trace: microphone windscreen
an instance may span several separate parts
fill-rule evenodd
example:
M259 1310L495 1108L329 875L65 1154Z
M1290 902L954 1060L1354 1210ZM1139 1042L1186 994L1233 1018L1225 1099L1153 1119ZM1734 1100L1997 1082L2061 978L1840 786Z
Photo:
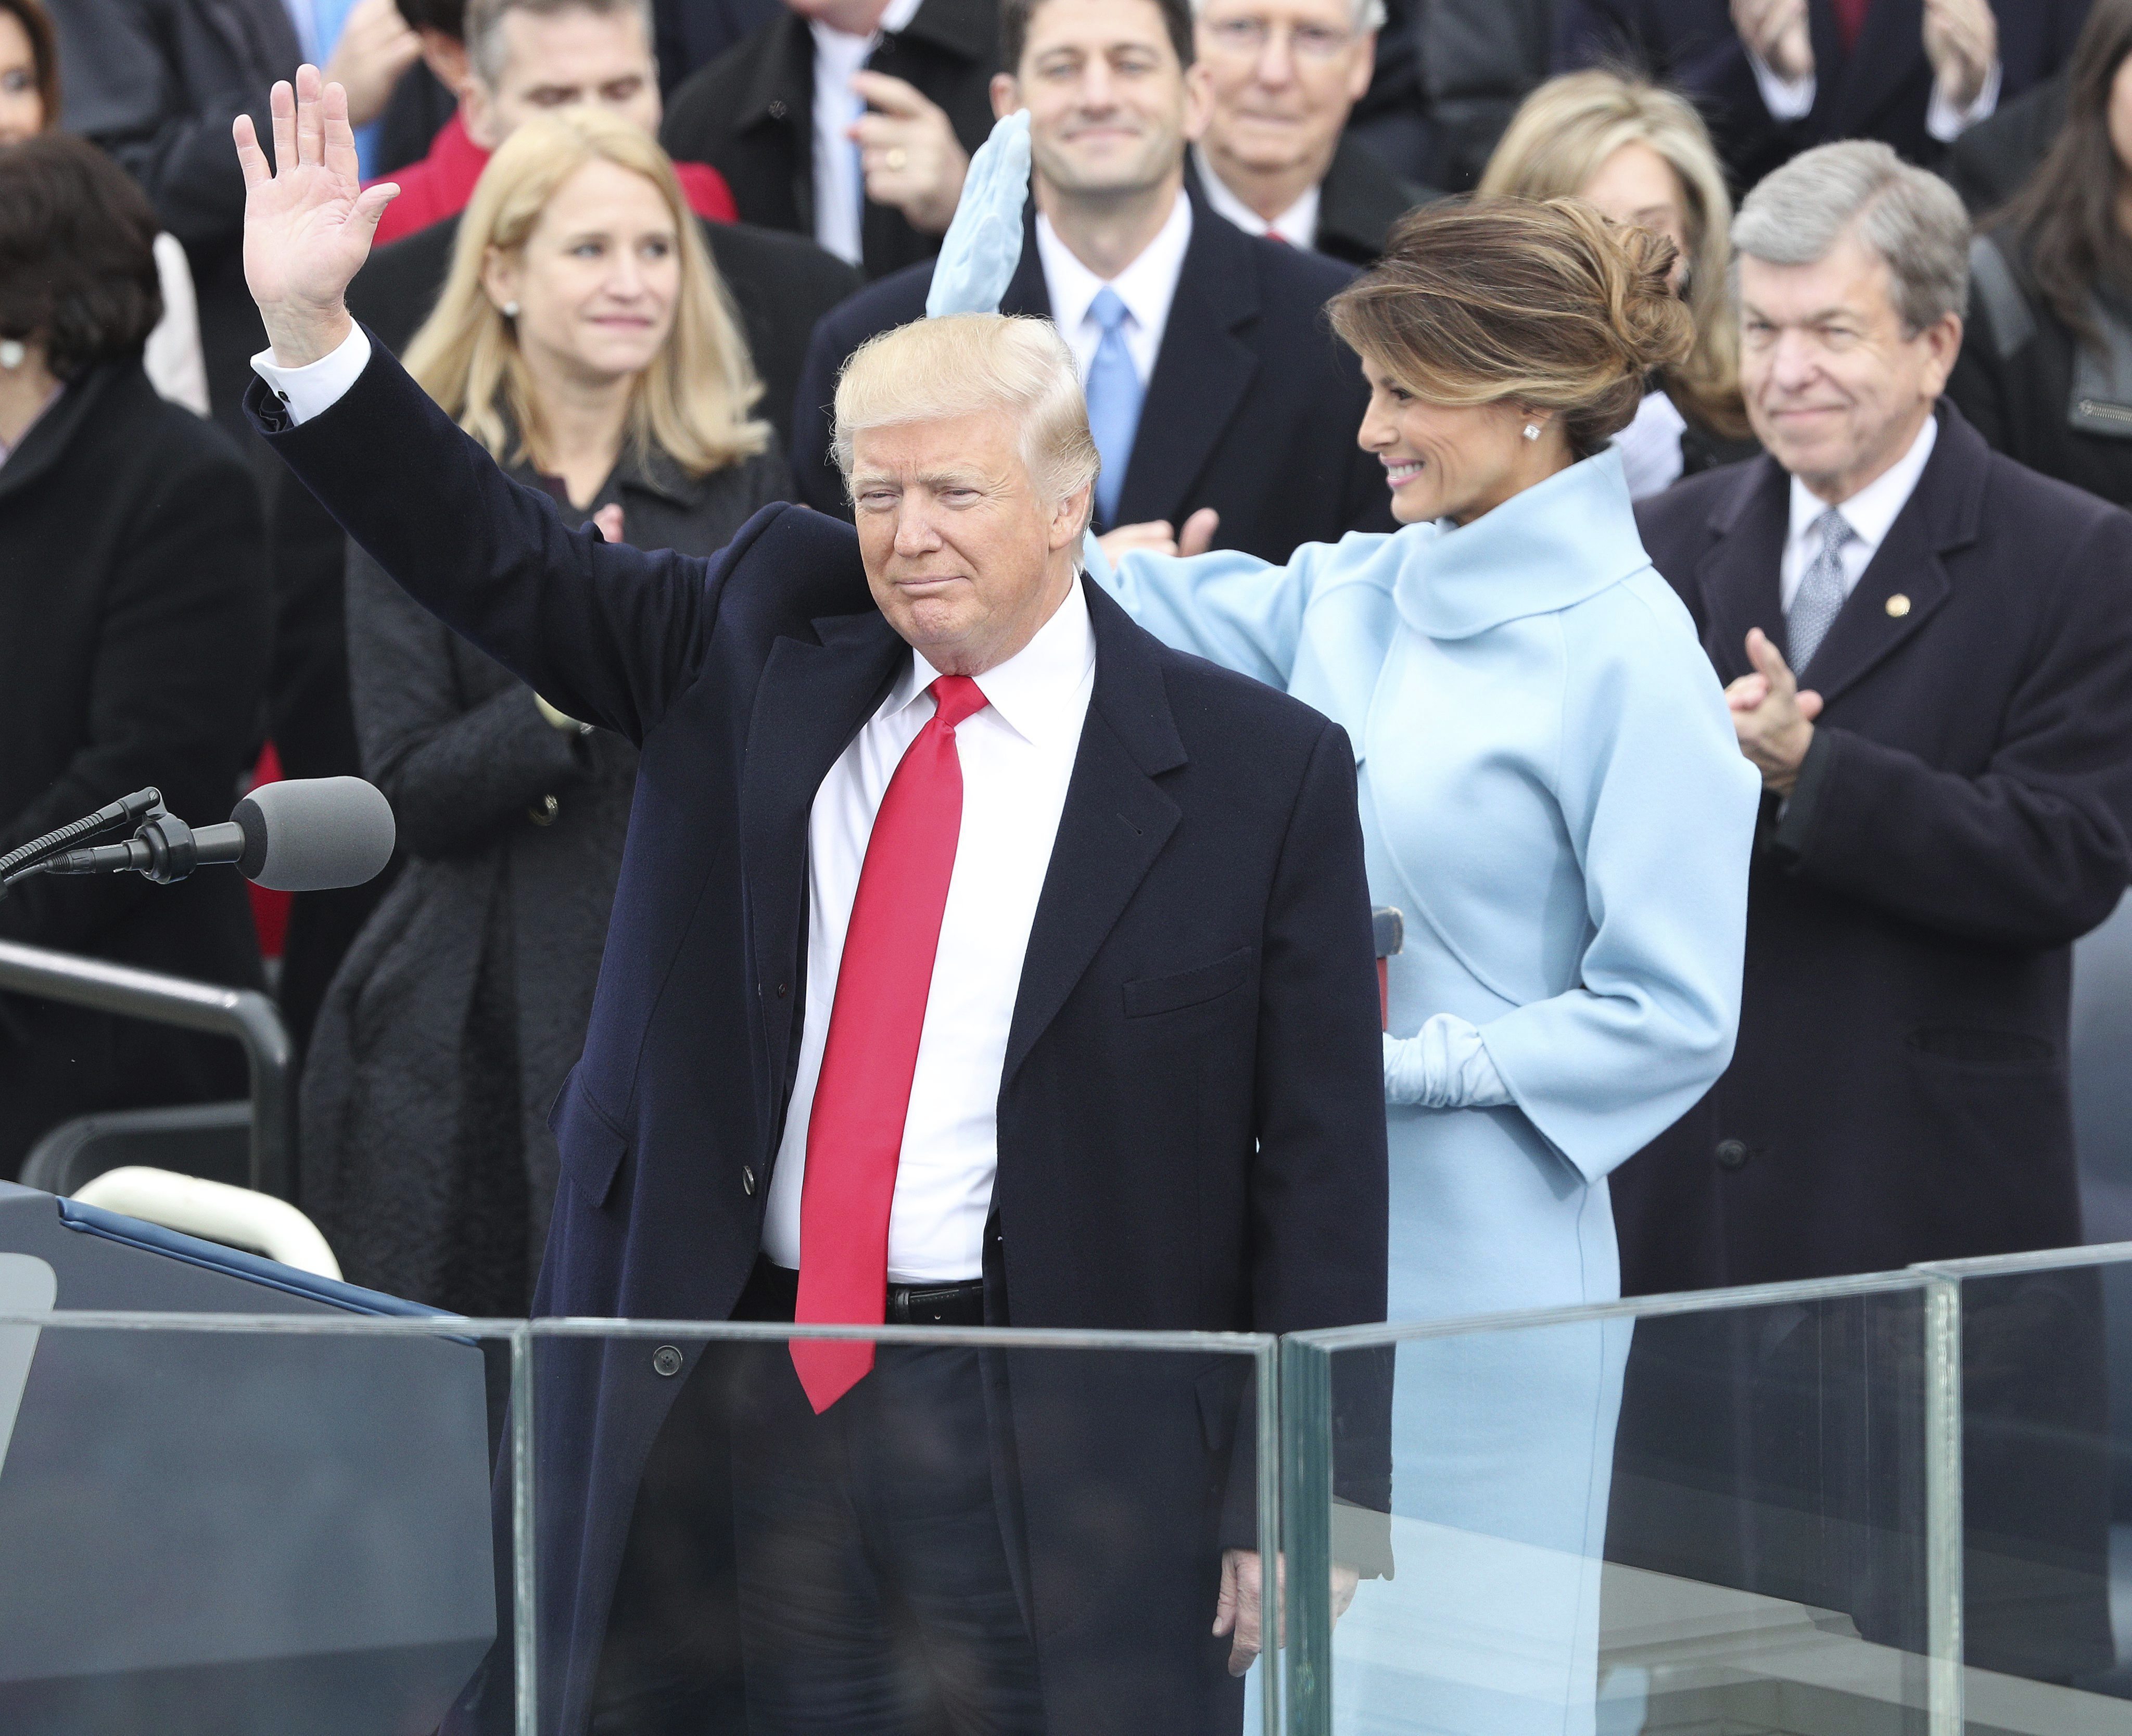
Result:
M281 781L261 786L242 801L230 816L245 834L245 850L237 866L247 878L268 889L300 892L349 887L368 882L385 868L395 847L396 829L391 806L382 793L362 778L339 777L322 779Z

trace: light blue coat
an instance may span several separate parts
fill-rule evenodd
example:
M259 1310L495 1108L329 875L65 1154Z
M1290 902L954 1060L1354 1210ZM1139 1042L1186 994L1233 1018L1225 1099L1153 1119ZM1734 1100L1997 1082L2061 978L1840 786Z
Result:
M1392 1319L1411 1319L1611 1299L1619 1294L1619 1265L1604 1178L1695 1103L1729 1062L1737 1025L1749 856L1760 781L1739 751L1723 696L1683 607L1644 554L1616 454L1611 450L1564 471L1460 529L1424 525L1302 548L1284 569L1231 552L1179 560L1136 553L1097 573L1139 622L1167 642L1282 687L1342 724L1355 745L1372 897L1405 913L1406 950L1390 964L1390 1031L1411 1037L1429 1016L1448 1012L1475 1027L1515 1107L1438 1109L1392 1105Z
M1695 1103L1730 1061L1740 999L1749 857L1760 781L1740 753L1722 694L1684 608L1643 551L1617 454L1607 450L1457 529L1423 525L1301 549L1284 568L1230 552L1180 560L1137 553L1090 567L1141 624L1169 643L1284 688L1342 723L1354 744L1371 894L1405 913L1405 949L1390 964L1390 1032L1408 1040L1442 1014L1470 1054L1477 1041L1511 1101L1503 1107L1390 1106L1390 1318L1411 1320L1614 1299L1621 1278L1606 1176ZM1418 1340L1400 1347L1395 1405L1395 1580L1366 1584L1335 1637L1336 1728L1357 1735L1578 1736L1593 1729L1601 1558L1627 1330L1618 1322ZM1456 1066L1442 1083L1454 1104L1467 1080Z

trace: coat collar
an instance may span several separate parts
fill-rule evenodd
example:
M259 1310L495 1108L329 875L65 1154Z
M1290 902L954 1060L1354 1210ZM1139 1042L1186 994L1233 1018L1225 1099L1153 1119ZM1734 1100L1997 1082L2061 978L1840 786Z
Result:
M1528 489L1468 524L1447 531L1416 525L1398 534L1409 546L1399 569L1394 591L1401 617L1419 632L1439 641L1467 638L1517 618L1563 610L1591 597L1650 565L1638 531L1617 452L1609 448Z
M1942 556L1974 543L1979 536L1990 448L1950 402L1943 398L1938 409L1940 433L1917 484L1802 677L1802 684L1832 702L1917 632L1944 603L1952 587ZM1744 641L1750 628L1760 627L1781 646L1784 642L1779 573L1789 518L1790 477L1774 459L1765 454L1745 468L1736 483L1715 502L1708 522L1714 537L1698 562L1697 575L1708 623L1707 645L1722 680L1749 672Z
M102 402L122 390L122 382L128 373L140 377L143 388L146 383L137 359L106 363L88 370L70 382L25 433L5 464L0 464L0 499L17 494L32 486L60 461L77 433Z

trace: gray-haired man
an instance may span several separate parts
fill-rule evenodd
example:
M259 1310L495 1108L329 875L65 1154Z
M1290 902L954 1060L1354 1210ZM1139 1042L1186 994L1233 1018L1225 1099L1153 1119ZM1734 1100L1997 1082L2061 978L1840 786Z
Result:
M2071 944L2113 911L2132 868L2132 515L1995 454L1940 395L1960 343L1969 226L1952 190L1879 143L1847 142L1808 151L1755 188L1735 224L1745 398L1767 456L1697 478L1638 508L1647 549L1693 609L1766 794L1751 875L1741 1022L1733 1065L1697 1110L1620 1172L1614 1193L1626 1292L1647 1293L1899 1268L1914 1262L2077 1244L2082 1227L2066 1069ZM1861 1364L1833 1315L1816 1313L1797 1329L1640 1335L1628 1375L1612 1559L1643 1560L1671 1523L1637 1501L1707 1448L1757 1494L1727 1527L1705 1523L1689 1562L1659 1550L1667 1568L1851 1611L1870 1638L1913 1642L1887 1588L1902 1581L1903 1416L1919 1401L1903 1358ZM1966 1299L1968 1661L1987 1668L2062 1680L2109 1661L2103 1590L2106 1485L2093 1296L2049 1274ZM1848 1391L1803 1433L1732 1429L1742 1396L1800 1376L1827 1397ZM1851 1525L1857 1547L1809 1560L1780 1533L1785 1509Z

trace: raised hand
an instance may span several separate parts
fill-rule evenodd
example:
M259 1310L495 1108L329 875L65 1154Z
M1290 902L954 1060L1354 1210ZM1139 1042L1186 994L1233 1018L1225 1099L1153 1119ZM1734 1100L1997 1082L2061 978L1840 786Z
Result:
M305 366L330 353L347 335L351 323L343 302L346 287L367 258L377 221L399 188L388 183L362 190L345 91L337 84L324 84L315 66L300 67L293 89L286 80L273 85L270 101L276 161L271 169L248 115L238 115L233 132L247 187L243 257L247 284L262 315L277 365Z
M1824 706L1818 692L1800 689L1784 656L1760 628L1750 629L1745 645L1754 672L1738 677L1725 690L1741 753L1761 772L1765 787L1780 795L1789 795L1813 736L1813 724Z
M1988 0L1924 0L1922 43L1934 74L1937 89L1957 112L1966 113L1978 101L1999 52L1995 18Z
M1745 44L1780 79L1793 84L1815 75L1807 0L1732 0L1731 12L1735 26Z

